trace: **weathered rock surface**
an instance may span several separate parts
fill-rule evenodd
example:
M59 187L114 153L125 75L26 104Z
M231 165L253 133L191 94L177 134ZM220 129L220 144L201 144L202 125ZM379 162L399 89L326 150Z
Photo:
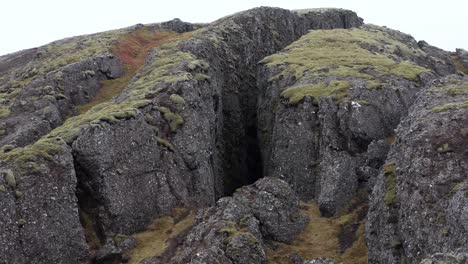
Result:
M370 206L366 231L369 249L369 261L373 263L418 263L422 259L439 252L468 251L468 207L467 184L468 158L467 145L468 109L466 105L468 97L468 78L452 75L445 78L433 81L423 90L409 111L409 115L402 121L397 130L397 142L391 149L383 170L379 175L370 200Z
M467 263L468 259L468 254L455 254L447 253L445 254L440 253L432 255L430 258L426 258L421 261L420 264L458 264Z
M323 27L328 28L348 28L362 25L362 20L353 12L346 10L336 10L332 9L319 12L312 11L298 13L276 8L257 8L216 21L192 41L185 43L182 48L207 61L210 65L208 73L211 81L210 88L214 93L213 103L216 115L215 134L215 144L217 148L213 150L214 162L213 166L215 175L223 175L223 179L215 178L217 197L221 197L224 193L230 193L236 188L253 182L262 175L261 160L257 137L257 118L256 113L257 99L259 91L256 85L256 76L257 62L264 57L277 51L297 39L311 29ZM333 17L332 21L327 19Z
M1 164L0 186L3 186L0 196L0 206L2 213L0 217L0 252L1 256L0 263L84 263L88 255L84 232L79 220L77 201L75 190L77 182L70 148L63 141L49 153L43 152L35 157L27 156L32 154L35 149L28 149L21 152L15 152L10 153L12 160L29 159L26 164L15 163ZM42 142L44 149L47 143Z
M123 68L122 63L112 54L101 54L84 59L77 59L66 52L74 52L79 54L79 50L69 51L64 48L71 44L56 45L63 48L65 54L59 53L60 49L53 55L54 44L10 56L6 55L0 58L0 68L5 69L0 74L0 91L2 98L0 103L1 121L0 145L10 145L22 147L33 143L56 127L62 124L66 117L77 114L76 106L87 103L94 97L101 86L100 81L117 78L122 74Z
M447 66L444 71L432 66L436 63L451 65L450 57L447 52L426 54L412 37L399 32L366 24L362 29L343 30L339 29L316 32L311 32L279 53L266 58L262 61L265 65L259 72L259 85L261 92L258 111L260 136L265 175L279 177L290 183L302 199L317 199L324 215L332 215L338 210L346 206L359 188L371 187L380 167L384 160L396 127L417 94L420 84L429 81L436 73L454 72L453 66ZM382 68L394 63L393 70Z
M347 207L359 191L374 189L368 234L371 258L376 263L392 263L399 260L415 263L425 258L440 259L435 252L466 252L466 121L466 80L456 75L439 81L443 86L437 88L434 79L460 69L466 54L459 50L455 55L436 48L395 30L368 25L352 11L340 9L289 10L261 7L229 16L207 25L185 23L177 19L160 24L138 25L125 29L61 40L42 47L0 57L0 263L118 263L128 261L122 252L139 244L128 238L122 247L117 240L145 229L154 219L168 214L177 207L202 209L193 228L160 256L149 259L146 263L267 263L266 248L270 241L290 243L308 221L298 213L298 198L318 200L323 215L330 216ZM84 114L78 115L79 107L94 101L104 84L113 79L122 86L107 101L98 103ZM386 192L389 166L381 166L396 159L395 193L388 198ZM296 263L333 263L327 259L298 259ZM417 97L416 104L395 135L394 131ZM145 37L153 34L150 53ZM387 205L393 196L397 202ZM402 205L401 199L412 201Z
M226 197L219 200L216 206L202 211L197 216L197 223L192 229L181 246L176 249L172 256L166 256L167 259L155 258L144 263L250 263L266 263L265 242L269 240L289 242L301 231L307 223L307 218L299 214L298 200L293 190L283 181L271 177L261 179L252 185L238 189L231 197Z
M176 206L188 206L201 207L214 204L216 199L232 192L237 187L253 182L261 176L261 163L256 134L256 70L258 60L284 47L312 28L345 28L362 25L362 20L355 13L345 10L323 10L315 14L308 12L298 13L276 8L258 8L219 20L193 34L191 38L181 36L165 46L154 50L147 59L145 64L119 96L94 108L83 115L72 117L62 124L66 115L75 113L75 107L92 99L102 80L119 77L124 65L113 56L93 57L110 50L116 39L132 32L132 28L83 38L79 37L56 42L48 46L1 58L3 78L2 87L13 99L2 102L6 105L2 126L2 143L14 144L4 149L4 156L31 148L42 152L40 144L35 141L42 137L54 147L53 141L63 139L71 148L54 156L59 160L66 160L72 156L72 168L78 180L77 184L64 182L64 187L76 191L78 199L69 209L77 210L93 223L86 225L87 238L96 236L94 243L109 245L106 241L118 234L129 234L140 231L156 217L167 213ZM289 234L286 227L265 220L261 231L278 240L290 240L293 232ZM182 33L193 28L190 24L175 20L161 25L149 25L150 29L168 28ZM45 85L60 90L60 100L49 98L47 89L39 96L32 87L41 87ZM41 57L46 58L35 65L47 65L44 69L33 69L29 63ZM103 43L96 52L91 43L94 37ZM18 243L16 248L8 248L8 254L15 255L21 248ZM83 61L73 57L74 52L91 59ZM71 241L82 241L82 237L69 235ZM15 162L3 157L6 168ZM64 255L57 255L56 263L65 261ZM27 158L20 158L18 164L24 165ZM11 210L11 205L6 203L1 208ZM53 50L67 51L54 56ZM266 211L263 215L258 211L258 217L269 217ZM65 229L74 230L74 226L64 225ZM242 247L243 237L235 245ZM56 254L44 249L42 254ZM26 101L35 99L33 106ZM67 249L72 253L79 247ZM47 208L40 213L50 214ZM4 229L12 228L10 222ZM36 263L48 263L39 259ZM138 25L135 30L146 26ZM33 123L24 121L32 118ZM25 84L17 82L24 79Z

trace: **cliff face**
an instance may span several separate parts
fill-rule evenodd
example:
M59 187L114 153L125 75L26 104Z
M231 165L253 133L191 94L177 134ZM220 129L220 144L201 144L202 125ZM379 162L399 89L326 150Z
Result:
M341 255L313 254L291 255L291 261L299 263L311 257L327 257L347 263L354 261L349 252L359 243L363 260L367 255L363 234L365 221L370 263L415 262L439 252L458 251L465 252L466 170L465 132L466 80L456 75L442 77L465 69L465 55L461 49L453 55L397 31L364 23L354 12L340 9L317 9L293 11L261 7L226 17L207 25L195 25L177 20L62 40L42 47L0 57L0 141L2 152L0 156L0 246L1 263L118 263L146 259L147 263L264 263L271 260L268 252L284 245L297 245L296 237L314 226L304 215L311 206L298 203L317 201L322 216L336 220ZM178 216L179 208L199 209L194 221ZM163 228L161 217L172 217L175 231L156 233ZM424 234L445 226L447 231L423 242ZM447 194L441 197L426 193L439 185ZM449 210L442 223L425 222L423 218L438 219L444 210ZM429 170L423 160L430 160L438 170ZM408 129L419 124L418 134L409 134ZM156 242L152 237L168 237L166 241ZM417 178L412 171L428 170ZM425 194L413 198L415 188ZM370 206L368 222L365 218L368 202ZM438 124L448 124L441 131ZM330 261L315 259L316 263Z
M382 171L377 178L376 184L371 197L367 231L370 259L374 263L414 262L437 252L467 251L467 238L466 233L468 220L467 189L468 154L466 149L467 145L467 103L468 83L466 78L452 75L441 79L437 79L427 85L412 106L407 117L401 122L396 131L396 142L391 148Z

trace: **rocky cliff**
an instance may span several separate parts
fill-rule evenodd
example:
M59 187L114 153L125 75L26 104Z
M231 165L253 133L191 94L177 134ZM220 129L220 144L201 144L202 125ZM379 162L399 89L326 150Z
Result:
M364 263L369 258L369 263L416 263L454 257L462 261L467 252L466 147L467 108L466 51L449 53L398 31L367 24L353 12L341 9L316 9L292 11L275 8L261 7L232 15L208 24L190 24L177 19L160 24L138 25L124 29L61 40L45 46L0 57L0 209L0 263L333 263ZM329 241L329 246L322 248L323 240Z

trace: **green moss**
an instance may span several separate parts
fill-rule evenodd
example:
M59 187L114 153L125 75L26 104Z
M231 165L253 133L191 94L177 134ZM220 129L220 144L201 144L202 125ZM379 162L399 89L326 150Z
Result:
M467 189L464 193L464 197L468 197L468 191Z
M2 152L5 153L9 152L15 148L15 146L13 145L7 144L9 145L4 145L1 149Z
M174 103L179 106L181 106L185 104L185 102L184 98L179 95L175 94L173 94L170 96L170 100Z
M163 112L163 116L169 124L171 131L174 132L180 127L184 124L184 122L183 118L179 115L175 113L172 112L169 108L163 107L158 107L158 109L162 114Z
M168 149L172 151L174 151L174 146L167 140L163 139L159 137L156 137L157 142L162 146L167 148Z
M396 168L396 164L392 162L391 163L385 164L383 167L385 179L385 185L386 191L384 199L386 205L390 207L391 206L395 203L397 198L396 189L396 176L395 172Z
M83 78L84 77L88 77L88 76L90 77L95 76L96 73L94 71L90 70L84 70L86 71L82 71Z
M36 161L38 159L52 160L52 158L55 154L59 153L62 149L61 145L57 144L57 139L41 139L34 144L23 148L17 148L7 153L0 155L0 160L8 161L11 160L16 164L20 166L23 170L28 168L28 163Z
M438 113L456 109L461 109L468 108L468 101L463 101L465 102L457 102L449 103L439 106L432 108L432 111L436 113Z
M17 221L17 225L19 226L23 226L28 223L27 222L25 219L24 219L20 219Z
M366 80L368 89L377 89L383 86L382 80L384 76L394 76L414 81L418 79L418 75L429 70L419 66L409 61L397 61L393 59L395 53L403 53L409 56L422 55L420 50L408 46L394 37L389 37L387 32L382 28L368 26L364 28L324 30L314 30L289 46L283 51L267 57L261 61L269 67L275 67L281 69L270 81L278 80L281 76L294 76L296 80L315 80L321 77L332 77L342 79L350 77ZM382 51L374 52L372 47Z
M228 222L226 226L219 230L218 233L222 234L228 237L231 237L239 231L234 222Z
M246 227L240 228L238 226L235 222L231 221L228 221L224 227L222 229L218 230L218 233L221 234L225 237L223 241L224 244L229 244L230 241L236 237L241 236L247 238L247 241L250 246L254 246L259 244L259 242L257 238L246 229Z
M7 171L6 174L5 179L7 183L10 187L15 188L17 183L16 180L15 176L12 171Z
M117 234L115 235L114 235L113 239L116 244L117 242L117 245L121 244L124 241L129 238L129 236L122 234Z
M210 78L210 76L204 74L198 73L196 73L194 78L198 81L200 82L202 81L209 80Z
M5 192L6 190L5 186L2 184L0 184L0 192Z
M446 143L436 149L437 152L441 154L449 152L450 150L448 143Z
M19 199L23 197L23 193L20 191L16 190L15 192L15 196L18 200Z
M167 48L159 50L157 58L152 60L150 65L144 68L139 74L144 77L139 78L132 86L133 90L154 89L159 84L164 82L167 83L173 83L187 81L193 78L191 74L182 70L174 71L174 69L182 63L196 60L194 56L190 53Z
M10 115L10 110L7 108L0 108L0 118L4 118Z
M347 96L348 91L348 87L350 86L349 82L345 81L332 81L327 84L323 83L302 85L298 86L291 87L283 91L281 94L282 97L289 99L289 104L294 105L298 104L304 97L309 96L314 97L316 103L319 97L334 95L337 97L338 101L340 101Z
M444 85L432 88L429 91L432 93L442 93L451 96L456 96L468 93L468 83L463 83L465 84Z
M195 70L195 69L199 68L203 70L207 70L209 68L209 64L206 61L202 60L194 60L189 63L188 63L187 67L191 70Z

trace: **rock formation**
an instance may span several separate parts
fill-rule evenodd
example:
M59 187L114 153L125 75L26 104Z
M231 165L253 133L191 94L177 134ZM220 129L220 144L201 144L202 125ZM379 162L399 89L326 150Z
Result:
M283 245L301 246L297 238L315 224L304 215L307 204L318 203L321 215L339 223L333 239L340 243L339 255L287 253L290 263L354 263L348 250L360 241L360 262L369 255L369 263L436 263L440 261L462 261L467 251L467 134L467 53L462 49L449 53L395 30L367 24L352 11L340 9L315 9L291 11L277 8L261 7L232 15L208 24L191 24L178 19L158 24L143 25L56 41L45 46L0 56L0 263L136 263L136 252L144 252L144 263L274 263L269 254ZM181 209L197 212L194 222L174 214ZM158 235L157 231L169 226L160 219L171 219L173 227ZM155 246L157 236L169 238ZM364 223L368 251L364 245Z

